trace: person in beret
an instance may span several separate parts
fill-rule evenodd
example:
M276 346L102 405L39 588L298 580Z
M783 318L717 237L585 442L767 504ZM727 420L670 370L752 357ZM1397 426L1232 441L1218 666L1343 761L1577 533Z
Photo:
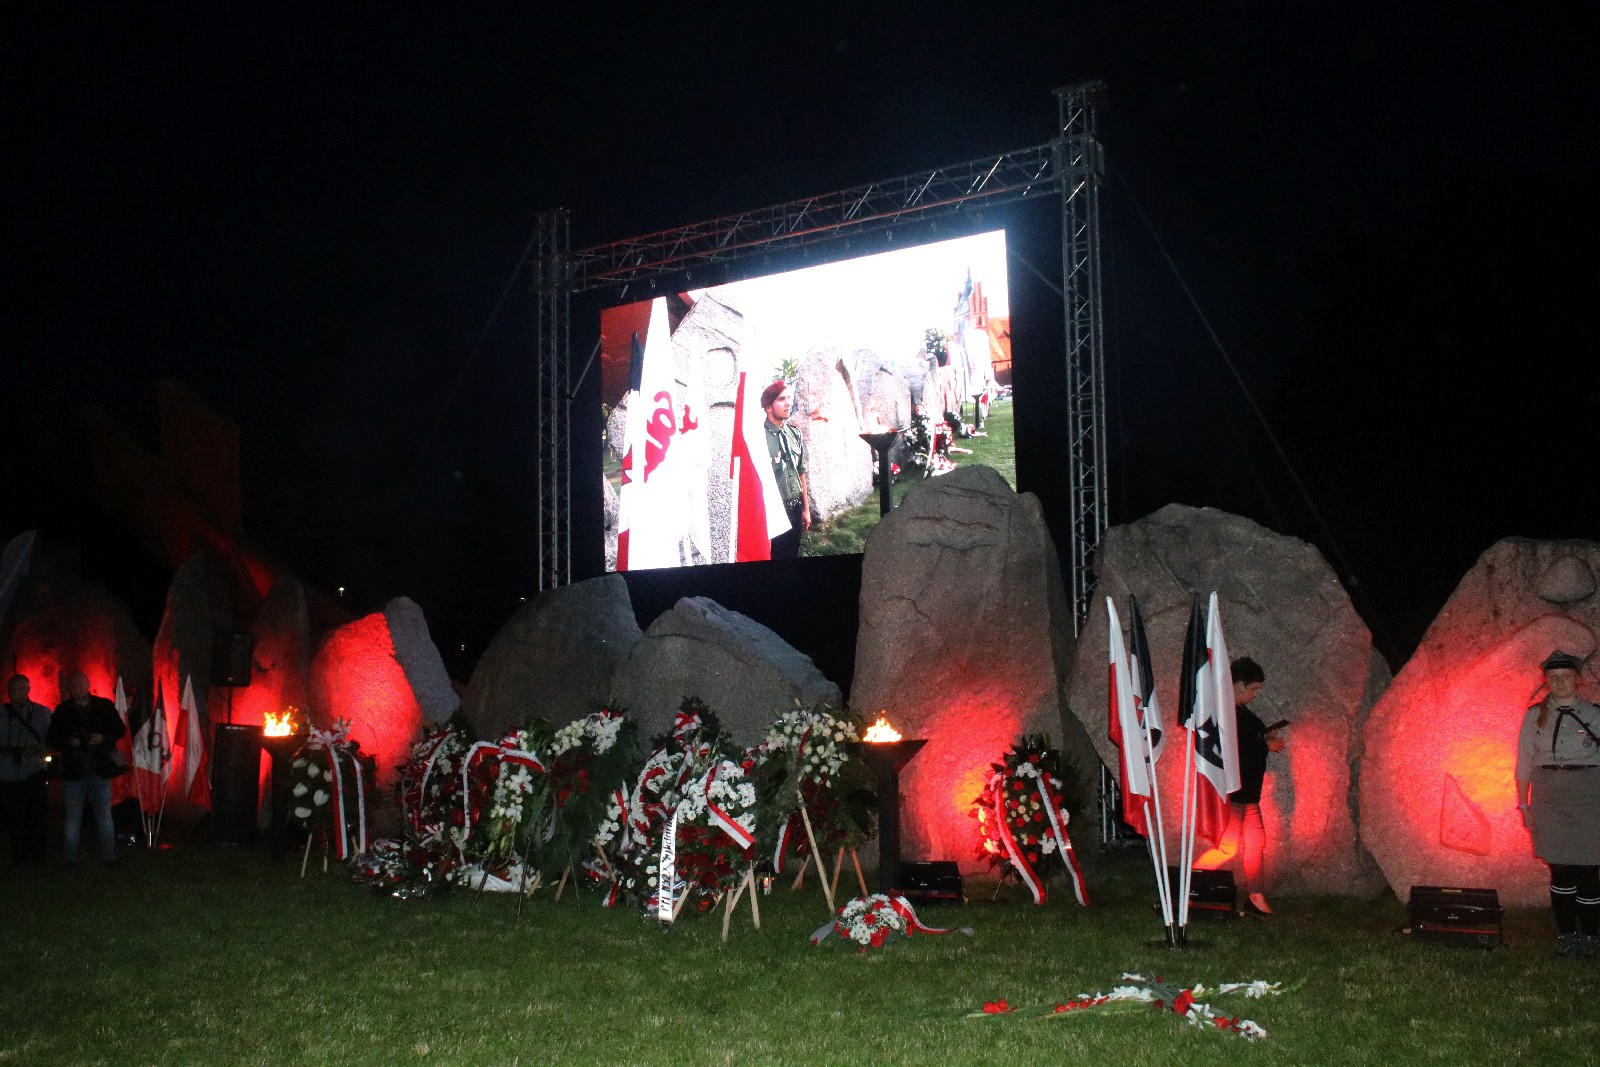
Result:
M1532 838L1533 852L1550 866L1550 903L1558 931L1558 954L1566 957L1593 958L1600 930L1600 708L1576 694L1584 664L1578 656L1556 649L1540 665L1544 678L1545 697L1526 711L1519 734L1515 775L1519 810Z
M804 443L798 430L789 423L792 410L792 391L786 382L778 380L765 387L759 399L766 416L764 426L767 445L778 490L790 522L790 530L772 539L771 559L793 559L799 557L801 532L811 526L808 475Z

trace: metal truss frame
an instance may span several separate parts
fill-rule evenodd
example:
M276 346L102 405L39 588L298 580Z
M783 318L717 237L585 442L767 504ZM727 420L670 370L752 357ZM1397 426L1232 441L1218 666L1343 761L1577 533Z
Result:
M1097 112L1104 102L1104 83L1094 82L1057 90L1060 134L1047 143L570 252L567 210L559 208L539 216L534 287L537 309L539 484L538 578L540 591L571 581L571 402L570 295L668 278L761 253L789 250L974 209L1055 195L1061 199L1063 218L1063 266L1069 423L1070 581L1075 630L1082 622L1092 581L1092 557L1106 526L1103 317L1101 310L1099 195L1105 160L1097 136Z

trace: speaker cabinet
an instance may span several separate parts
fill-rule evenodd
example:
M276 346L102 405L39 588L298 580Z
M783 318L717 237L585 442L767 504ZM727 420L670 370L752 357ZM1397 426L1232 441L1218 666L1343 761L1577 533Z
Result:
M253 636L247 632L217 631L214 636L211 685L218 687L249 687L253 672Z
M212 795L213 807L210 820L210 840L216 844L245 845L256 839L259 795L258 788L262 732L260 726L220 723L215 726L215 740L212 755Z

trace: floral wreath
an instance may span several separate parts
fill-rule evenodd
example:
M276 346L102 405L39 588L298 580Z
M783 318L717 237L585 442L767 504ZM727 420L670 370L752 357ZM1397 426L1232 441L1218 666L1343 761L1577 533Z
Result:
M809 856L810 846L803 831L802 803L820 851L826 855L843 848L857 848L871 836L876 798L871 789L871 775L858 754L860 728L854 720L837 714L826 703L807 710L797 702L795 710L782 714L772 723L764 743L747 751L745 762L754 767L761 784L761 836L759 855L768 858L774 874L783 872L788 851Z
M992 764L993 772L986 787L973 801L972 815L979 821L979 856L1004 877L1017 877L1026 884L1036 904L1046 903L1046 879L1056 866L1067 870L1079 905L1089 906L1082 872L1066 831L1069 815L1063 796L1058 756L1044 735L1030 735L1020 738L1001 763Z
M375 761L371 755L361 753L359 743L350 738L350 720L338 720L330 730L311 729L307 743L294 757L290 771L291 816L313 833L325 836L340 861L368 848L368 804L376 777Z
M612 907L624 896L649 910L658 907L662 881L661 860L667 825L675 820L675 863L669 893L700 911L710 910L739 879L753 857L757 822L757 792L751 774L754 762L736 757L722 737L719 722L702 701L686 697L667 736L659 740L631 787L621 786L612 792L594 841L612 853L612 884L605 903Z

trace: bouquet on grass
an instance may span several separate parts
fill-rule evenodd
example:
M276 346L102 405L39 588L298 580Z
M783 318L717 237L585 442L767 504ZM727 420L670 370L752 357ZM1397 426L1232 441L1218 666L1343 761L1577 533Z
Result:
M337 859L343 861L368 847L368 803L374 787L376 769L373 757L360 751L359 743L350 738L350 721L340 719L329 730L310 729L307 744L293 758L290 774L291 816L312 834L324 838Z
M473 811L472 790L463 785L462 760L469 747L463 730L455 724L427 732L412 747L398 774L397 793L402 813L402 837L396 840L382 840L354 860L352 877L375 891L405 898L422 896L444 889L462 859L463 825ZM477 808L482 810L483 798L478 797Z
M636 758L636 727L619 710L603 709L553 731L540 722L544 736L532 749L538 753L545 770L529 777L520 769L502 768L495 803L509 813L516 809L515 849L527 860L527 866L546 880L556 880L569 870L580 872L603 870L609 859L597 863L596 838L614 793L623 785Z
M665 887L678 907L691 905L698 911L710 910L743 876L752 859L755 840L757 795L750 766L723 736L715 715L697 698L686 698L669 733L659 740L631 784L613 790L595 840L612 857L612 883L606 902L611 907L624 897L653 912ZM663 845L669 826L673 827L676 860L670 872L662 872Z
M979 856L1005 878L1018 878L1026 884L1036 904L1046 903L1046 879L1057 870L1067 871L1079 905L1089 905L1081 870L1067 833L1068 813L1058 755L1050 746L1048 738L1042 735L1023 736L1000 763L992 764L993 772L983 791L973 801L972 814L979 824Z

